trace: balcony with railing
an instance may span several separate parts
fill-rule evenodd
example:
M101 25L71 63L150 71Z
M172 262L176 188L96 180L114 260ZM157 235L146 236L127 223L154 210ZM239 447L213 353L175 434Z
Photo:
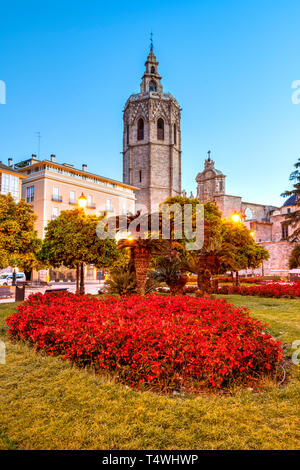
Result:
M58 202L62 202L62 196L54 194L52 196L52 201Z

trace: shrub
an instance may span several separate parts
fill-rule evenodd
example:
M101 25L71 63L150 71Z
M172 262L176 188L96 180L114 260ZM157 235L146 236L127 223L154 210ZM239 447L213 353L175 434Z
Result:
M215 293L222 294L233 294L258 296L263 297L286 298L295 298L300 296L300 282L284 283L272 282L267 283L256 286L222 286L215 290Z
M136 286L136 279L134 271L127 264L126 266L120 266L111 271L110 279L106 281L105 285L107 288L108 293L113 294L124 295L128 295L132 294L135 290Z
M158 390L167 390L178 389L185 386L200 387L226 387L234 383L247 383L266 374L273 374L282 355L280 344L267 334L266 329L258 320L251 318L246 308L238 308L222 300L209 300L187 296L163 296L154 294L143 297L136 295L118 298L109 295L100 299L89 295L83 296L67 293L50 293L43 295L39 293L29 297L7 321L11 337L28 341L37 348L53 355L60 355L80 366L94 366L96 370L106 370L115 372L123 382L138 387L149 385Z
M178 257L174 256L166 256L162 257L159 257L155 265L155 270L150 271L150 276L158 283L166 283L170 290L171 295L179 295L183 293L186 284L188 280L188 277L184 271L182 271L182 263Z

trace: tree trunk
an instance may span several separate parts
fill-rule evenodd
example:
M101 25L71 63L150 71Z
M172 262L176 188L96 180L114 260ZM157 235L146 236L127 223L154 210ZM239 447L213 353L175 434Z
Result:
M218 293L218 290L219 282L218 278L216 278L212 280L213 291L216 293Z
M136 285L137 293L141 295L145 295L145 289L150 259L150 251L142 247L136 246L138 247L134 247L134 265L136 277Z
M210 296L212 293L213 289L211 281L211 273L208 269L200 267L198 272L197 281L198 286L200 293L201 296Z
M77 263L76 268L76 294L79 294L79 289L80 273L80 267Z
M185 286L188 280L188 276L186 274L182 274L175 282L170 282L168 285L170 289L170 294L174 296L175 295L183 295Z
M231 273L232 285L236 284L235 283L234 278L234 274L232 270Z
M84 276L84 263L81 263L80 266L80 287L79 291L80 295L84 295L85 293Z
M239 286L239 273L240 272L236 271L235 281L235 285L238 286Z

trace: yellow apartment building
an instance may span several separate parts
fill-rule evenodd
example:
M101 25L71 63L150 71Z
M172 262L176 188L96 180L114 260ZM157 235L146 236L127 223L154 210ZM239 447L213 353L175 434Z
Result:
M100 215L105 211L112 215L124 214L128 212L134 212L135 208L135 192L136 188L127 184L110 179L87 171L87 167L84 163L81 169L76 169L73 165L65 163L61 164L56 162L55 156L51 155L50 160L44 160L40 161L34 156L30 159L14 166L23 177L22 192L22 196L25 200L32 205L37 217L36 227L40 238L44 238L44 230L49 221L59 216L61 211L74 209L82 192L88 201L86 212L91 214Z
M25 177L25 176L12 168L12 159L7 160L9 164L8 166L0 162L0 194L6 195L10 192L13 197L17 203L22 197L22 181Z
M75 168L72 164L56 162L55 155L51 155L49 160L38 160L34 154L31 158L15 165L14 174L17 174L22 181L22 196L25 201L31 204L37 216L36 227L39 237L43 238L45 234L45 228L49 221L58 217L61 211L75 209L78 199L82 194L86 197L88 202L86 212L91 214L100 215L105 211L110 215L117 215L135 211L135 191L138 189L130 185L101 176L87 171L87 165L83 164L81 169ZM73 273L67 273L63 277L52 271L50 279L74 279ZM98 275L97 270L92 267L87 267L87 279L96 279Z

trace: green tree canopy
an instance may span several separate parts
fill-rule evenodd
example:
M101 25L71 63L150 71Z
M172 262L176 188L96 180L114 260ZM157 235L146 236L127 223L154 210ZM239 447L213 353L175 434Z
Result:
M237 272L241 270L250 268L255 269L261 265L263 261L269 259L269 252L265 248L255 241L251 235L251 231L242 223L235 223L227 220L223 220L221 260L219 272L233 271Z
M199 200L180 196L168 197L160 206L162 210L164 205L171 206L179 205L177 206L181 208L170 215L171 222L177 221L182 224L182 230L183 238L177 240L174 236L174 224L171 223L171 240L175 246L181 245L180 250L186 253L186 245L189 240L186 238L184 227L184 207L189 204L192 208L192 223L191 225L194 232L196 230L197 218L197 209L203 205L204 211L204 220L201 221L204 231L204 237L202 251L209 250L221 244L222 226L222 218L221 213L215 204L208 202L202 205Z
M202 222L204 230L204 236L203 245L199 250L186 251L186 239L180 240L176 240L176 245L180 247L181 257L184 269L198 275L197 279L199 290L204 294L212 292L211 276L220 272L233 271L237 272L242 269L252 268L256 268L260 266L263 260L268 259L269 255L268 251L263 247L254 241L249 229L242 223L234 223L226 219L223 219L221 213L215 204L208 202L204 204L204 219ZM184 205L188 204L192 205L193 225L194 230L197 221L196 216L196 207L200 204L199 200L182 197L170 197L163 203L168 205L179 204L182 210ZM169 216L174 219L178 214ZM175 242L172 232L171 237L173 242Z
M48 223L42 247L39 253L39 259L54 267L62 265L69 268L76 268L77 272L77 289L78 285L79 267L81 270L81 292L84 292L84 284L83 270L85 264L92 264L99 268L109 266L118 258L119 253L116 247L116 243L114 239L99 239L96 232L97 225L102 219L94 215L88 215L81 209L61 211L60 216Z
M2 269L10 265L17 266L26 271L39 268L39 264L36 255L41 246L41 240L37 238L37 233L34 227L36 216L31 206L21 199L17 204L14 200L10 193L8 196L0 195L0 268Z

